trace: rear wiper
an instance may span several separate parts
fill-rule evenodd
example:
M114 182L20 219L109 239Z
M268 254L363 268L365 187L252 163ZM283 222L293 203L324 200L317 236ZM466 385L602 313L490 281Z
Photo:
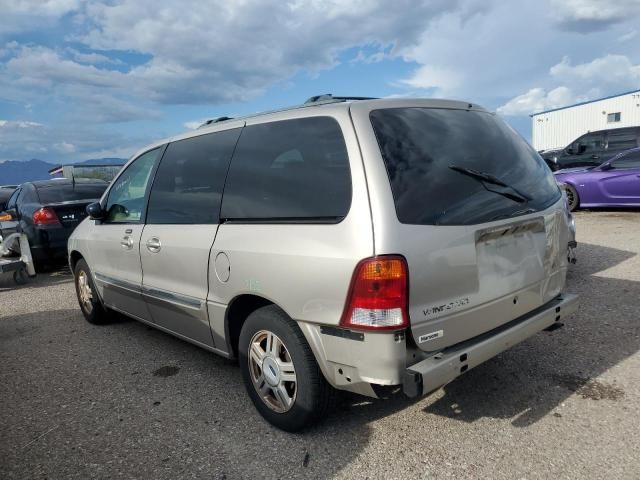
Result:
M490 174L472 169L454 165L450 165L449 168L454 171L471 177L480 180L485 188L490 191L499 194L519 203L526 203L532 199L521 192L516 188L504 182L498 178ZM513 193L491 189L486 186L484 182L491 184L510 189Z

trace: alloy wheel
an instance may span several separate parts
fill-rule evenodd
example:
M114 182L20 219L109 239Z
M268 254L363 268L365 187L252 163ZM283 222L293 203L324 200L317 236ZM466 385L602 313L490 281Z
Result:
M83 270L79 272L77 281L78 283L78 294L82 305L86 312L89 314L93 311L93 294L90 283L89 278L86 272Z
M297 381L295 368L290 354L286 346L279 337L272 332L265 330L261 330L254 334L249 344L248 360L250 376L254 387L262 401L272 410L278 413L284 413L291 409L295 403L297 392Z

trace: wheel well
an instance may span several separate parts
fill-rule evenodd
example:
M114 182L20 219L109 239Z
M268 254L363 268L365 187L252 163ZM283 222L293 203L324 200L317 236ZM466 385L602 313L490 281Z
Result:
M270 301L256 295L247 294L239 296L232 300L227 310L225 326L227 340L232 350L233 355L237 358L238 352L238 347L240 332L244 323L249 315L256 310L264 306L274 304Z
M70 265L72 272L72 274L78 261L83 258L81 254L77 251L72 251L69 256L70 260Z

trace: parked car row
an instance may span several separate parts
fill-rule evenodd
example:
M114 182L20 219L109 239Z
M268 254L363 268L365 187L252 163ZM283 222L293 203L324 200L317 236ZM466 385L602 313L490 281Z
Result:
M565 169L554 172L556 179L565 187L570 210L575 210L579 207L640 207L640 148L634 148L618 154L601 164L593 166Z
M109 183L100 180L70 179L59 178L50 180L27 182L15 188L7 199L0 215L0 233L4 238L19 230L27 235L35 265L40 268L47 264L67 259L67 240L77 225L87 216L86 206L100 198ZM17 243L12 249L19 250Z
M564 148L540 152L545 161L553 171L578 167L594 167L602 164L620 153L640 146L640 126L602 130L589 132L579 137Z
M226 357L238 359L248 394L259 412L270 422L283 430L296 431L322 418L330 407L334 388L378 398L400 388L409 397L424 396L495 355L543 329L554 329L577 308L577 297L563 291L572 241L571 221L559 186L539 155L495 115L467 102L406 99L363 100L320 96L301 107L243 118L211 122L195 131L150 145L138 153L122 170L69 239L69 258L81 311L90 323L106 323L114 310Z

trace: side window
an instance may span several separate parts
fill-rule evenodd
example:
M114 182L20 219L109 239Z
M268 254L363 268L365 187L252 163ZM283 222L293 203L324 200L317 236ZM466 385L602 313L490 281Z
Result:
M309 220L334 222L346 216L350 207L352 190L348 156L342 132L337 122L330 117L313 117L247 126L243 130L230 166L221 211L221 217L230 220L304 221Z
M230 158L241 130L240 128L193 137L169 144L158 169L151 191L146 222L150 224L207 224L218 223L219 219L220 201Z
M620 158L613 161L612 166L616 169L631 169L640 168L640 151L636 152L633 152Z
M595 133L586 135L579 139L577 143L578 144L577 149L574 149L574 153L577 154L591 153L592 152L603 150L605 142L604 135L603 133Z
M608 140L608 150L615 151L628 149L633 148L637 146L637 134L635 130L631 129L621 129L617 130L613 130L609 131Z
M12 194L9 198L6 206L7 210L12 209L16 209L18 196L21 191L21 188L17 188Z
M146 191L155 162L162 151L162 148L156 148L138 157L117 179L112 186L109 192L106 207L107 213L106 222L111 223L140 223L144 208Z

